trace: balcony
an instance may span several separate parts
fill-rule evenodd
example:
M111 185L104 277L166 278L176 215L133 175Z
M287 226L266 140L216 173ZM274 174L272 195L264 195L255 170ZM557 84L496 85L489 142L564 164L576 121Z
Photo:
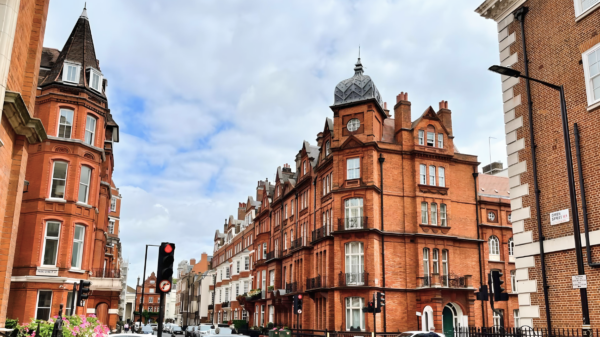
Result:
M321 227L316 229L317 230L312 231L312 238L311 242L314 242L320 239L330 236L330 232L331 232L329 228L325 226Z
M368 284L368 273L360 272L362 273L341 273L340 271L339 278L339 285L340 287L347 286L364 286Z
M303 236L292 241L290 246L290 250L293 250L305 246L305 238L304 240Z
M342 218L338 219L338 226L337 230L340 231L347 231L367 229L368 227L368 217L350 217L346 218Z
M430 275L426 275L422 277L417 277L417 287L422 288L461 288L463 289L472 288L471 282L471 275L465 275L461 276L451 273L448 275L442 275L435 273Z
M90 281L92 281L92 285L90 287L91 290L106 291L122 291L123 287L120 276L122 276L119 269L110 270L101 268L103 269L94 269L90 270Z
M431 277L428 275L426 275L422 277L418 277L417 280L418 287L425 288L427 288L431 286Z
M325 288L327 287L327 280L326 276L322 276L318 276L313 278L307 278L306 281L306 291L314 289Z
M214 309L214 305L213 304L209 304L208 306L208 310L213 310Z
M228 301L224 302L221 303L221 308L229 308L230 306L230 302Z
M442 280L441 279L443 288L444 287L455 288L468 288L469 286L470 277L469 275L463 276L459 276L451 273L448 275L443 275L441 276Z
M285 286L286 292L287 294L291 293L300 292L301 290L297 282L294 282L290 283L286 283L286 288Z
M281 257L279 256L281 255L279 251L270 251L272 252L268 252L266 256L266 260L271 260L277 258Z
M91 277L102 278L120 278L121 273L120 269L109 270L102 268L98 268L100 269L93 269L89 272L91 272Z

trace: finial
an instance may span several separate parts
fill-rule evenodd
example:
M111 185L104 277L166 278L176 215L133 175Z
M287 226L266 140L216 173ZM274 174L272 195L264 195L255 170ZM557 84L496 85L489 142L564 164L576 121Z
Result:
M360 46L359 44L358 57L360 60Z
M80 17L81 18L83 18L87 20L88 19L87 14L87 2L84 3L84 8L82 13Z

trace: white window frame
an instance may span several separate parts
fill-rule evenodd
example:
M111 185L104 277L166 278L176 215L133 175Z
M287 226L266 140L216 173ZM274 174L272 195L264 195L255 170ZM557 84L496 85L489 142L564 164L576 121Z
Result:
M326 142L325 149L326 156L329 156L330 152L331 154L330 149L330 142L329 140Z
M111 204L110 208L111 212L116 212L117 198L114 196L112 196L111 199Z
M438 185L441 187L445 187L445 168L443 167L438 167Z
M424 248L423 251L423 260L424 276L427 277L430 275L429 255L429 248Z
M514 241L512 237L508 239L508 248L509 256L513 256L514 254Z
M500 259L500 243L498 237L494 235L493 235L488 239L489 259L491 261L499 261Z
M434 166L429 166L429 185L432 186L436 186L436 167Z
M80 79L81 67L82 66L78 63L67 61L65 61L63 67L63 72L62 81L64 82L78 84ZM74 72L75 72L75 78L70 80L69 78L69 74L71 69L70 67L72 67Z
M360 178L360 158L348 158L347 161L347 180L358 179Z
M80 270L82 267L82 262L83 252L85 240L85 226L81 225L76 225L75 228L73 238L73 246L71 264L71 268ZM81 239L77 238L76 235L78 227L82 229L82 235ZM78 260L78 264L73 265L73 258L75 258L76 256ZM77 253L75 246L76 242L80 244Z
M89 145L94 146L95 134L97 122L97 119L91 115L87 115L86 120L85 133L84 142Z
M102 92L102 88L103 76L99 71L93 68L87 68L90 69L89 87L94 90L101 93ZM93 83L96 76L98 80L97 85L96 87L94 87Z
M435 132L429 132L428 130L427 135L426 145L428 146L435 147Z
M600 1L596 0L596 3L592 4L586 9L584 11L583 7L582 0L574 0L575 15L576 19L582 18L585 14L587 15L588 13L593 11L600 6Z
M449 258L448 255L449 253L447 249L443 249L442 252L442 277L446 280L444 280L446 285L449 285L448 279L449 277L449 273L448 262Z
M357 241L345 243L345 265L346 281L346 285L364 285L365 281L364 276L364 246L363 242ZM356 251L358 252L353 252L353 248L357 248Z
M71 139L73 134L74 120L74 110L68 109L59 109L59 114L57 132L57 137L67 139ZM68 127L70 127L70 129L68 137L67 138L64 132L62 137L60 134L61 128L61 126ZM67 113L66 114L65 117L68 123L69 121L71 125L61 123L61 117L63 116L63 112ZM68 115L70 112L70 122L68 117Z
M440 204L440 225L444 227L448 226L447 221L447 208L446 204L442 204L444 203Z
M502 325L502 318L504 315L502 312L502 315L498 314L497 315L497 311L501 311L503 312L503 309L496 309L498 310L493 312L493 327L496 328L500 328Z
M88 204L89 200L89 191L91 183L91 175L92 169L86 165L82 165L80 171L80 177L78 195L78 201L85 204ZM81 192L83 187L85 190L85 194L83 200L81 200L82 198ZM87 185L83 180L84 177L85 179L85 174L84 176L86 169L87 171Z
M44 230L44 239L43 244L41 265L44 266L52 266L52 267L56 266L58 258L60 246L60 236L62 228L61 229L62 225L60 222L54 221L47 221ZM57 242L55 254L54 259L54 263L52 264L46 264L44 263L46 255L46 249L45 251L46 245L48 240L56 241ZM48 228L49 224L58 224L58 234L55 238L54 236L50 237L48 235Z
M346 297L345 301L346 317L346 331L350 331L351 327L354 327L357 322L353 322L353 312L358 310L360 321L358 327L360 327L361 331L365 330L364 323L365 325L365 315L362 310L364 305L363 301L364 302L362 297ZM358 305L354 305L355 300L358 300Z
M516 270L512 270L510 271L511 285L511 293L517 293L517 289L516 274Z
M514 326L515 328L519 328L520 326L520 313L519 309L515 309L513 310Z
M108 224L108 233L110 234L114 234L114 230L115 224L116 221L113 219L109 219Z
M439 274L439 250L437 249L433 249L432 260L433 274Z
M420 164L420 179L419 183L422 185L426 185L427 183L426 178L427 180L427 166L424 164Z
M418 130L418 145L424 145L424 130Z
M148 301L149 299L149 303L154 303L153 300L154 300L153 297L149 297Z
M582 58L583 66L586 88L586 94L587 98L588 108L592 108L599 104L600 104L600 97L597 99L594 98L593 86L592 82L594 78L600 77L600 69L596 75L592 79L590 74L589 65L589 57L591 53L596 53L598 67L600 68L600 42L594 46L583 53L582 54ZM576 4L579 0L574 0Z
M431 225L436 226L438 225L437 217L438 213L437 203L431 203L431 208L430 206L431 214Z
M443 148L444 146L443 135L442 133L438 133L437 136L437 142L438 148Z
M47 320L51 317L52 305L53 295L53 291L51 290L38 290L36 301L36 305L35 314L36 319L40 319ZM51 296L50 297L50 307L41 307L39 306L40 302L39 304L40 293L42 292L50 292ZM38 317L38 310L40 309L49 309L48 313L48 317L44 318L42 318Z
M345 208L344 207L345 213L345 229L358 229L363 228L363 222L362 224L363 216L363 208L364 202L362 198L351 198L345 200L344 204Z
M262 248L263 252L262 250L263 259L266 259L267 257L267 243L263 243L263 250Z
M421 202L421 224L428 224L428 203L426 202Z
M62 161L54 161L53 163L53 167L50 186L49 197L52 199L56 199L63 200L65 199L67 184L68 172L69 166L68 162ZM53 191L55 186L55 180L65 181L64 182L64 186L63 197L58 197L52 196ZM64 178L54 178L56 166L57 163L63 163L66 165L65 174Z

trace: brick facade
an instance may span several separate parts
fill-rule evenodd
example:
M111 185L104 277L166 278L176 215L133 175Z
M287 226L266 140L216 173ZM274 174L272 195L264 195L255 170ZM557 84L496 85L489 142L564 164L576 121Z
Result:
M573 210L570 203L559 96L558 92L531 81L531 97L532 119L529 115L526 80L502 76L502 89L511 194L511 203L515 249L518 296L522 325L537 327L584 327L580 291L572 287L571 276L578 275L574 241ZM595 236L599 231L596 188L599 183L594 177L598 159L596 146L598 135L594 114L598 112L598 105L589 76L595 57L590 55L598 46L597 28L600 20L597 1L589 1L590 8L581 8L585 4L579 0L569 1L515 0L501 2L486 0L477 10L478 14L497 21L501 65L525 72L525 65L521 24L514 14L524 6L529 9L523 20L527 53L529 61L529 77L564 86L573 156L579 219L578 235L584 233L584 219L578 169L582 169L587 201L592 258L596 263L600 241ZM587 276L590 323L591 329L600 327L600 312L596 293L600 290L599 270L588 265L586 252L584 247L584 271ZM545 303L539 239L544 241L549 309ZM570 221L555 225L550 225L550 213L569 209ZM579 126L581 141L581 167L577 164L574 131L575 122ZM540 214L536 210L532 146L538 159L536 163ZM541 234L538 230L537 219L541 220ZM532 145L531 135L536 139Z

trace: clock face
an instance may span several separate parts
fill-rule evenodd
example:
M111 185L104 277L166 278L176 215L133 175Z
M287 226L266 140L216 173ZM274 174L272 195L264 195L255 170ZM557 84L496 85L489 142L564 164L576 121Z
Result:
M360 126L360 122L358 119L354 118L350 120L349 120L347 124L347 129L348 131L353 132L358 130Z
M495 221L495 217L496 217L494 213L492 212L488 212L488 220L493 221Z

